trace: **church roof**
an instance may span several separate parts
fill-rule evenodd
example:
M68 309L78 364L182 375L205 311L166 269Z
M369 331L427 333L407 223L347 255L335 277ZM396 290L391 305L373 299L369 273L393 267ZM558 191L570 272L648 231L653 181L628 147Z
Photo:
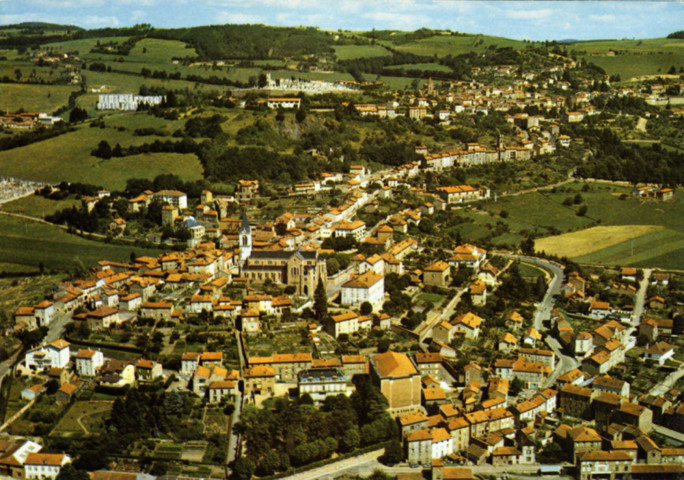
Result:
M241 224L240 231L244 231L248 233L251 233L251 228L248 217L247 218L247 213L246 209L243 213L242 223Z

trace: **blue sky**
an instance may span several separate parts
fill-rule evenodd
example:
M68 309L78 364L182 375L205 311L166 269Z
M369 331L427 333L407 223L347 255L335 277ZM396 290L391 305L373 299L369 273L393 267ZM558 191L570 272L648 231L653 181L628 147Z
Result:
M482 33L520 39L542 40L549 39L638 38L659 37L683 28L684 2L655 2L527 1L519 2L497 1L415 0L0 0L0 24L34 21L75 24L87 28L131 25L144 22L160 27L171 27L231 23L259 23L282 26L312 25L327 29L367 30L372 28L413 30L422 27L448 29L471 33Z

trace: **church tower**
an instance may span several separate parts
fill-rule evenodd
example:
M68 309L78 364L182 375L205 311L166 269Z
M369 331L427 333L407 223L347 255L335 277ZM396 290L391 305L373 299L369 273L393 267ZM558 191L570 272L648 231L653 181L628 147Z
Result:
M252 242L251 227L247 215L246 210L243 215L242 223L239 232L239 255L240 268L242 268L247 259L251 255L252 247Z

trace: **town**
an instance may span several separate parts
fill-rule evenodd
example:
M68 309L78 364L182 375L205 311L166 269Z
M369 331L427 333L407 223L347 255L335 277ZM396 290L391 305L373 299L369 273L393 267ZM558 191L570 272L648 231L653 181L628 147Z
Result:
M328 51L296 55L297 71L290 78L276 74L276 60L263 60L264 69L248 81L230 80L222 74L249 66L208 54L203 39L188 44L160 64L178 71L141 69L127 58L162 50L153 28L138 25L129 38L102 34L95 44L86 37L55 43L28 28L25 38L40 37L36 47L17 49L15 33L7 33L0 47L18 61L35 66L34 79L53 68L51 87L74 88L65 107L52 108L34 103L2 113L0 155L0 224L7 233L0 248L0 288L8 299L0 304L4 334L0 348L0 476L30 479L150 480L156 478L329 478L466 479L485 478L668 479L684 477L684 284L681 182L683 178L681 67L655 77L625 81L558 45L488 48L479 56L433 58L391 50L410 82L396 88L387 80L390 64L368 58L333 59ZM52 159L33 159L40 145L84 164L47 169ZM380 48L376 31L347 37L341 47ZM170 81L223 86L221 92L174 88ZM1 85L32 86L20 65ZM320 79L343 66L354 79ZM166 82L116 87L130 78ZM196 176L180 164L189 160L201 166ZM340 34L325 33L325 41L340 42ZM422 74L411 69L433 62ZM89 52L70 43L92 44Z

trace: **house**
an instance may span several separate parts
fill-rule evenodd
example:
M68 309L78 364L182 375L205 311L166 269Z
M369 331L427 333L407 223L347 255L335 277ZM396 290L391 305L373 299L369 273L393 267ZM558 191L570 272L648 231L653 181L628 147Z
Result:
M45 386L41 384L36 384L21 390L21 398L25 400L30 401L35 399L42 393L46 390Z
M24 362L27 368L37 371L47 370L53 367L64 368L70 362L70 357L69 342L61 339L31 349L26 353Z
M168 204L178 209L179 210L183 210L187 208L187 195L183 192L172 190L161 190L155 193L154 193L152 197L154 200L158 200L165 204Z
M327 368L313 368L300 371L298 375L298 386L299 396L308 395L312 398L315 404L320 404L329 396L334 396L347 393L347 383L348 379L341 369L337 368Z
M18 439L16 440L0 440L0 474L7 477L16 478L23 478L24 474L24 470L23 466L27 456L31 453L37 453L42 449L42 445L30 440Z
M384 302L384 297L385 293L384 286L384 277L372 271L367 272L356 277L348 281L342 285L341 294L341 304L344 306L360 306L363 302L368 302L373 306L374 310L380 310Z
M628 452L622 451L593 451L582 453L578 458L579 480L587 480L595 478L599 475L604 476L608 475L611 478L623 477L629 474L634 460Z
M407 461L411 464L432 465L432 436L428 429L421 430L410 432L405 438L405 446Z
M421 375L421 376L430 375L436 379L440 379L442 376L442 356L438 353L427 353L417 352L414 356L414 362Z
M469 185L460 185L458 186L452 186L438 187L436 190L438 195L448 204L465 203L475 201L482 199L489 198L490 192L488 188L483 188L477 189Z
M240 315L240 319L241 331L248 335L253 335L257 334L261 332L261 327L260 314L257 310L253 309L247 309L249 310L242 311Z
M55 401L59 403L69 403L74 397L80 388L81 384L65 383L55 393Z
M104 358L102 352L98 350L86 349L80 349L75 357L76 369L79 376L95 376L98 372L104 363Z
M119 299L119 307L123 310L130 311L134 311L140 308L143 302L142 297L140 293L131 293L124 296Z
M150 382L162 376L162 365L159 363L151 360L145 359L141 359L135 364L136 378L137 380L143 382Z
M670 358L674 356L675 350L675 346L663 341L661 341L651 346L645 351L643 356L644 360L650 360L657 361L661 366Z
M142 318L151 318L157 320L171 321L173 310L173 304L165 301L153 302L147 301L140 304L139 316Z
M278 109L280 108L285 109L299 109L300 107L301 99L296 97L287 98L283 97L269 97L266 102L269 109Z
M590 388L581 386L571 383L567 383L561 388L559 397L560 399L560 407L563 411L565 415L580 418L588 418L591 412L591 404L597 393Z
M233 401L238 397L238 382L231 380L217 380L209 383L207 390L209 397L209 403L216 404L223 402L224 400Z
M34 315L40 327L48 326L54 317L56 313L56 311L54 303L48 300L44 300L34 306Z
M64 453L60 454L32 453L27 454L24 464L24 478L28 480L33 479L49 479L54 480L57 476L64 465L71 462L71 458Z
M275 387L275 379L276 373L274 368L266 365L257 365L246 368L243 373L244 385L244 393L249 396L262 395L272 395Z
M423 271L423 284L444 288L448 287L451 281L451 269L449 264L443 261L438 261L426 267Z
M350 311L340 314L331 316L328 322L328 332L336 338L343 334L351 335L359 330L359 316L355 313Z
M422 412L413 412L401 416L397 419L402 433L402 438L406 438L409 434L419 430L426 429L428 426L428 417Z
M470 312L458 316L454 321L453 319L453 328L454 332L463 334L466 338L473 339L478 339L480 332L480 328L484 320L480 317Z
M86 319L89 329L93 331L101 331L109 328L118 325L120 321L120 314L118 309L106 306L102 306L96 310L88 313Z
M469 286L469 292L472 304L476 306L481 306L486 304L487 292L487 287L484 281L479 279L472 282Z
M371 374L372 381L381 391L388 401L390 414L395 417L407 413L419 410L421 405L421 391L420 374L406 354L390 351L374 355L370 358Z
M133 363L115 359L106 361L100 370L100 374L99 381L100 385L111 388L124 388L134 384L135 380L135 367Z

